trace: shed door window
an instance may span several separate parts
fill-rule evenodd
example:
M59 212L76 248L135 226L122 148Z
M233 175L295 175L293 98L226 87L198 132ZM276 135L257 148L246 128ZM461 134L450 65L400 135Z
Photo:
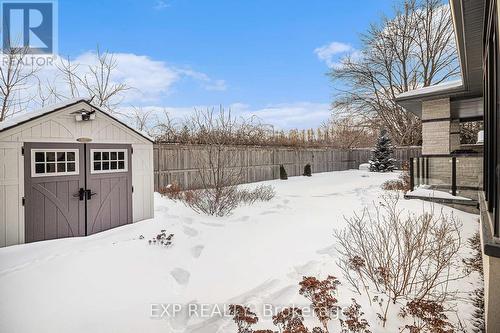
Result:
M42 149L31 149L31 159L32 177L51 176L78 175L79 173L78 167L79 163L78 149L52 149L48 150Z
M91 173L103 173L124 172L128 172L128 153L127 149L91 149Z

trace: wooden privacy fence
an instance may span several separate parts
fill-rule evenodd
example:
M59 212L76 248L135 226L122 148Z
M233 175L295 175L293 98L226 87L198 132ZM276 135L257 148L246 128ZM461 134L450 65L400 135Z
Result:
M279 147L245 146L230 146L232 167L243 168L244 172L243 183L248 183L275 179L279 179L279 169L280 165L284 166L289 177L302 175L305 165L309 163L314 173L357 169L361 163L367 163L371 156L371 148L349 150L326 148L301 148ZM197 179L199 174L198 167L200 158L207 150L206 146L202 145L174 144L155 144L154 149L154 185L155 191L171 183L176 183L186 190L198 187ZM419 157L421 153L421 147L403 147L395 149L394 156L399 167L402 161L407 160L412 157Z

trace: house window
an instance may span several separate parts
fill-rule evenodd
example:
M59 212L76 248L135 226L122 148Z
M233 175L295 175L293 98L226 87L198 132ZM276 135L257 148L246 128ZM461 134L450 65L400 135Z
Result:
M91 174L103 173L126 172L128 171L128 153L127 149L91 149Z
M32 177L58 176L73 175L79 175L79 158L78 149L52 149L48 150L44 149L31 149L31 159Z

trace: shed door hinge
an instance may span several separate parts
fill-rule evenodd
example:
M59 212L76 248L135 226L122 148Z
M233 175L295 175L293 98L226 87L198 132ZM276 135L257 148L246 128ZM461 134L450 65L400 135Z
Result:
M24 155L25 151L24 145L23 147L22 145L21 150L22 155Z
M132 186L132 194L134 191L134 186Z
M131 154L135 153L134 152L133 147L131 147Z
M22 206L25 206L25 197L22 197Z

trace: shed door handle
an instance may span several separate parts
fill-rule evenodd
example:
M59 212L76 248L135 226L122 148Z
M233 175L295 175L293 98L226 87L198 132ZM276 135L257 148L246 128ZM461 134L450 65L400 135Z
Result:
M92 196L97 195L97 193L96 192L92 192L92 191L88 189L86 190L85 191L86 195L86 199L89 200L91 200Z
M82 188L81 187L77 193L73 195L74 198L78 197L80 201L83 201L85 199L85 195L86 191Z

